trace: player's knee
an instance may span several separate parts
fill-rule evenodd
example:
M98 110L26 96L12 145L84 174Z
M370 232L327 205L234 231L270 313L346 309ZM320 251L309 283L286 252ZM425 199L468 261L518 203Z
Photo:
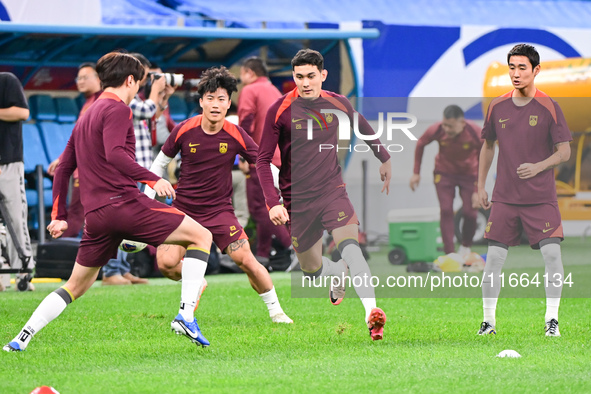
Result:
M195 236L193 240L193 243L198 246L205 249L209 249L213 240L212 233L207 229L201 226L198 226L197 230L195 232Z
M454 208L448 208L442 207L440 210L440 214L442 218L446 218L453 217L454 214L453 209Z

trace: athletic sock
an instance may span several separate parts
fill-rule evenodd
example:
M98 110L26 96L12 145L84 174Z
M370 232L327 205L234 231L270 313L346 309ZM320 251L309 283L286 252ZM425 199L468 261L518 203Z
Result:
M61 314L64 310L74 299L70 291L64 286L49 294L39 305L18 335L12 340L18 343L21 350L24 350L28 345L32 337L49 323Z
M365 309L365 321L367 322L372 309L376 307L375 292L370 283L371 279L371 272L368 264L364 257L360 247L358 241L354 239L345 239L339 243L338 248L344 261L348 265L350 272L351 282Z
M489 245L487 254L487 258L483 274L482 286L483 306L483 312L484 316L483 320L488 322L494 326L496 323L495 315L497 302L501 288L501 272L508 253L507 248L494 245Z
M184 258L182 269L181 296L181 300L179 312L186 322L192 322L194 318L194 311L199 290L205 274L209 253L203 249L197 248L188 248Z
M260 294L259 295L268 308L269 314L271 317L284 312L281 306L277 295L274 287L267 292Z
M545 320L546 322L552 319L558 320L558 311L560 303L562 284L564 280L564 270L561 257L561 251L560 244L556 242L544 244L540 249L545 263L545 273L547 280L547 285L545 289L546 293L546 309Z

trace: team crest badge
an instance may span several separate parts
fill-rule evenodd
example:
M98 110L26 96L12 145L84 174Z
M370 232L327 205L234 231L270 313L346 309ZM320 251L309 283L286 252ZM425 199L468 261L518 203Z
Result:
M228 150L228 144L226 143L220 143L219 148L219 152L223 154L227 152Z
M326 115L325 113L325 118L327 122L327 123L331 123L333 120L333 114L331 113L327 113Z
M468 150L470 148L470 144L468 143L464 143L462 147L463 147L464 150Z
M292 243L295 248L299 247L298 240L297 242L297 237L293 237L292 235Z
M530 115L529 121L529 125L532 126L537 126L538 116L534 115Z
M487 233L489 233L492 225L492 222L488 222L486 226L485 231Z

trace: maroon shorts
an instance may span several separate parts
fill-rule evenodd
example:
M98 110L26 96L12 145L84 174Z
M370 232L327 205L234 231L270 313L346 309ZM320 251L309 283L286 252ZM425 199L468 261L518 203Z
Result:
M182 206L173 202L173 206L184 212L212 233L214 243L225 253L225 249L232 243L240 239L249 239L236 217L233 208L230 204L220 210L220 209L204 211L200 211Z
M127 239L147 243L154 246L162 244L172 232L178 228L185 216L182 212L150 198L141 193L137 198L105 206L86 214L85 219L85 227L76 260L80 265L88 267L99 267L107 264L108 260L116 257L118 247L123 239Z
M324 230L331 232L335 229L351 224L359 224L356 214L344 186L333 189L333 190L319 197L311 199L302 199L287 201L285 205L290 217L288 224L292 239L292 243L295 250L299 252L304 252L311 248L323 235Z
M539 242L544 239L549 238L559 238L563 240L563 230L560 213L557 202L527 205L517 205L498 202L494 202L491 209L491 213L485 231L485 238L511 246L519 245L521 230L524 230L529 240L531 247L535 249L539 249Z

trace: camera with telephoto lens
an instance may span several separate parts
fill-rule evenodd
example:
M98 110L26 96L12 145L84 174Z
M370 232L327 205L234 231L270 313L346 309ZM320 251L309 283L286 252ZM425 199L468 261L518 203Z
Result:
M164 73L149 72L147 80L144 89L144 91L146 98L150 96L153 81L164 77L167 85L174 87L178 87L182 85L184 81L184 74Z

